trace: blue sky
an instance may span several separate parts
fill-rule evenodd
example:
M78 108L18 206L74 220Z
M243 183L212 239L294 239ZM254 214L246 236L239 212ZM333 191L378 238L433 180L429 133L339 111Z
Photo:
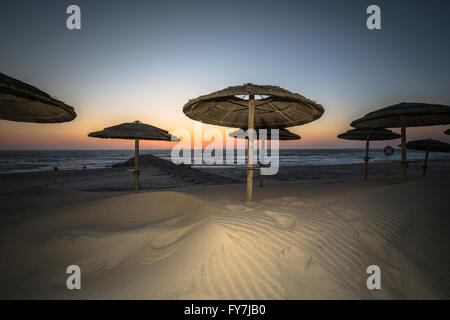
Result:
M249 82L278 85L316 101L325 107L325 114L318 121L291 129L304 139L288 146L307 147L346 147L361 146L358 142L337 140L336 135L348 129L351 121L372 110L403 101L418 101L450 105L450 40L450 1L322 1L27 1L17 0L0 3L2 47L0 51L0 71L35 85L76 108L78 116L72 123L56 125L26 124L0 121L0 148L94 148L111 146L111 142L87 138L87 133L112 125L137 119L170 130L182 127L192 129L192 121L181 112L188 99L233 85ZM435 138L449 142L449 136L443 136L444 126L409 129L409 138ZM82 30L69 31L66 27L66 7L71 4L80 5ZM381 30L367 30L365 9L371 4L377 4L381 9ZM112 147L123 147L119 142Z

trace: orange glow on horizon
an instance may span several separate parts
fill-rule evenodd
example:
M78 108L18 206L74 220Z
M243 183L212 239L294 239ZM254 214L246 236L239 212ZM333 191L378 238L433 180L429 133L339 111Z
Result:
M91 138L86 135L91 132L101 130L106 127L125 122L131 122L136 117L123 120L113 117L101 123L93 118L85 120L81 116L72 122L59 124L46 124L24 123L5 121L0 121L0 149L6 150L13 149L134 149L133 140L105 139ZM291 131L301 136L301 140L291 141L280 141L279 148L363 148L362 144L357 141L342 140L337 138L338 134L351 128L344 123L335 121L325 116L317 121L299 127L287 128ZM172 134L181 128L191 136L191 148L195 148L193 140L196 123L183 115L177 117L157 119L153 121L147 121L141 117L141 121L167 130ZM449 143L450 137L443 134L447 126L434 126L436 127L412 128L407 128L408 139L430 138L432 137ZM202 149L208 146L213 147L220 145L217 141L213 142L205 138L208 129L212 129L222 134L223 145L226 149L226 134L237 129L203 124L202 128L203 140L201 145ZM141 140L140 145L142 149L172 149L178 142L154 141ZM393 128L394 133L400 131ZM384 144L380 142L373 145ZM393 145L396 143L394 139Z

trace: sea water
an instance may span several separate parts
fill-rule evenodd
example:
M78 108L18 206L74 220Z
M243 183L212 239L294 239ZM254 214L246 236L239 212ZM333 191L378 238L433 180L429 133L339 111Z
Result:
M0 151L0 173L13 172L45 171L52 170L56 167L60 170L79 170L84 168L88 169L105 168L111 167L115 164L121 163L134 156L134 150L37 150L15 151ZM363 161L364 153L364 149L279 149L280 166L330 165L333 164L342 164L359 163ZM371 161L388 160L399 160L401 154L400 150L396 149L394 155L388 158L384 154L382 149L370 149ZM171 150L143 149L140 154L152 154L164 159L170 160ZM408 159L424 159L424 152L408 150ZM437 158L449 157L449 154L443 153L430 153L430 159ZM195 165L207 166L205 163L199 164ZM245 161L246 159L238 159L235 160Z

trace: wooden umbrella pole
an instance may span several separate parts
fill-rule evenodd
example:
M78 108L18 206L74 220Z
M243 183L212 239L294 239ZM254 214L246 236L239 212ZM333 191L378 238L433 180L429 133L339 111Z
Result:
M260 187L263 187L263 180L262 169L264 165L265 144L266 140L263 138L264 139L260 139L261 143L260 156Z
M426 175L427 165L429 155L429 151L426 151L425 159L424 161L423 172L423 176L425 176Z
M253 178L253 158L254 138L253 134L254 122L254 95L249 95L249 103L248 126L249 133L248 146L248 158L247 181L247 201L252 201Z
M135 193L138 193L139 191L139 172L140 174L139 167L139 141L137 138L135 141L135 169L134 173L135 177Z
M402 169L402 182L405 183L407 182L407 165L406 146L406 127L403 125L401 128L401 134L402 154L402 159L401 163Z
M367 180L368 174L368 170L369 154L369 140L367 137L366 142L365 159L364 157L365 165L365 172L364 179Z

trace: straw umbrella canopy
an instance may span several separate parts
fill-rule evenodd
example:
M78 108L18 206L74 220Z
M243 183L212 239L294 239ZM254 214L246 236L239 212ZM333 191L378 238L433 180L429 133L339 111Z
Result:
M139 140L175 141L178 141L178 138L169 134L168 131L147 124L141 123L139 120L131 123L125 123L105 128L101 131L93 132L88 134L88 137L117 139L126 139L135 140L135 168L134 172L135 180L135 193L139 192Z
M183 107L183 111L189 118L209 124L237 128L260 129L282 128L301 125L319 119L324 111L322 106L302 96L276 86L264 85L256 85L249 83L239 86L232 86L188 101ZM254 143L253 130L250 130L248 149L247 188L247 200L252 201L253 167L253 153Z
M449 135L450 135L450 129L447 129L444 133L444 134Z
M260 160L261 158L260 167L263 167L266 140L273 140L272 137L271 130L267 130L265 138L261 133L260 130L255 130L256 135L256 139L262 140L261 141ZM300 136L287 130L288 129L281 128L279 130L278 139L276 139L280 141L295 140L300 140L301 138ZM240 129L229 134L230 137L238 138L243 139L248 139L248 134L244 134L247 129ZM263 177L260 171L260 187L264 186L263 185Z
M429 155L429 152L450 152L450 144L445 143L437 140L429 139L422 139L424 140L419 140L411 141L406 144L406 148L408 149L425 151L426 152L424 161L423 170L423 176L425 176L427 168L427 164Z
M337 137L341 139L352 140L359 140L366 141L365 158L364 156L365 166L365 170L364 179L367 180L368 173L369 151L369 141L385 140L389 140L396 139L401 137L400 135L389 130L380 128L368 128L366 129L353 129L346 132L338 135Z
M358 128L401 128L402 148L402 176L403 182L407 182L406 167L407 169L406 148L406 127L428 126L435 125L442 125L450 123L450 107L448 106L436 104L416 103L407 103L403 102L395 105L389 106L367 114L363 117L352 122L351 126Z
M48 123L58 123L72 121L77 116L73 108L58 100L53 98L48 94L35 87L1 73L0 74L0 119L23 122Z
M278 140L282 141L293 140L300 140L301 138L300 136L286 129L282 128L278 129L279 133ZM229 134L230 137L242 139L248 139L248 133L246 136L245 131L248 129L242 128ZM263 138L260 134L260 130L255 130L256 135L254 138L258 139L262 139ZM266 139L268 140L272 140L271 135L271 130L269 129L267 130Z

